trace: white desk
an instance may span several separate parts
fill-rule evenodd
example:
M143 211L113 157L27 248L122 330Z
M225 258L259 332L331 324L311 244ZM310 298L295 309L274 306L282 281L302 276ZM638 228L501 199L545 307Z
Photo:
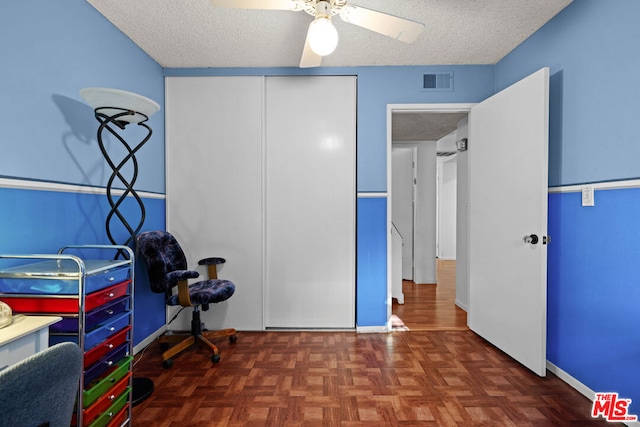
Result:
M47 348L49 343L49 326L54 323L62 319L61 317L53 316L32 316L16 315L10 325L0 329L0 370Z

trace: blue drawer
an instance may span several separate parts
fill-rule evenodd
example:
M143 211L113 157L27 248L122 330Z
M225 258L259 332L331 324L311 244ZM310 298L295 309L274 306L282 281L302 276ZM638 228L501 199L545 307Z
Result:
M129 325L130 319L130 311L126 311L102 325L85 334L84 345L84 351L87 351L104 341L111 336ZM63 334L57 335L51 334L49 341L51 346L60 342L69 341L78 343L78 335L67 335Z
M118 283L124 282L130 278L130 270L128 266L127 266L110 269L108 269L94 275L87 276L85 280L85 293L88 294Z
M64 259L57 261L45 261L21 265L0 271L0 293L29 294L79 295L78 266L74 261ZM121 261L86 260L85 265L85 294L90 293L129 279L130 275L130 267Z
M110 319L113 318L129 309L130 296L124 296L89 312L85 316L85 333L91 331ZM78 317L68 317L50 326L50 333L78 332Z

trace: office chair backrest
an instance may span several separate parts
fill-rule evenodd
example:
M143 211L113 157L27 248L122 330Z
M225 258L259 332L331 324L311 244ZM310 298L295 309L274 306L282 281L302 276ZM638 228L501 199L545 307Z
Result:
M171 281L167 274L170 272L178 270L187 270L187 265L186 256L174 236L168 232L164 231L147 231L139 234L136 238L137 246L137 250L142 256L147 267L152 292L170 294L171 288L177 285L177 282Z
M0 425L16 427L38 427L42 426L59 427L68 427L71 422L74 407L78 394L79 380L82 368L82 353L75 343L65 342L50 347L0 371Z

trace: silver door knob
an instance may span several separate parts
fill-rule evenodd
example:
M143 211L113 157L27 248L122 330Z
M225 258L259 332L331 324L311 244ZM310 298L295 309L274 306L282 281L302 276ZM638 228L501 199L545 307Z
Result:
M524 237L524 242L527 243L534 245L538 243L539 239L537 235L536 234L532 234Z

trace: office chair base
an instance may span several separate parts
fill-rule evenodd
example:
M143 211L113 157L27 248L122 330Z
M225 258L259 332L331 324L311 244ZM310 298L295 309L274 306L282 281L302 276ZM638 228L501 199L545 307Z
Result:
M212 363L218 363L220 359L218 348L210 341L222 337L229 337L230 343L235 343L237 340L236 330L232 328L227 329L210 331L203 331L197 334L193 334L192 331L182 332L175 332L163 335L159 338L160 346L163 351L162 358L163 367L167 369L171 368L173 364L173 358L197 342L203 344L211 350L212 354Z

